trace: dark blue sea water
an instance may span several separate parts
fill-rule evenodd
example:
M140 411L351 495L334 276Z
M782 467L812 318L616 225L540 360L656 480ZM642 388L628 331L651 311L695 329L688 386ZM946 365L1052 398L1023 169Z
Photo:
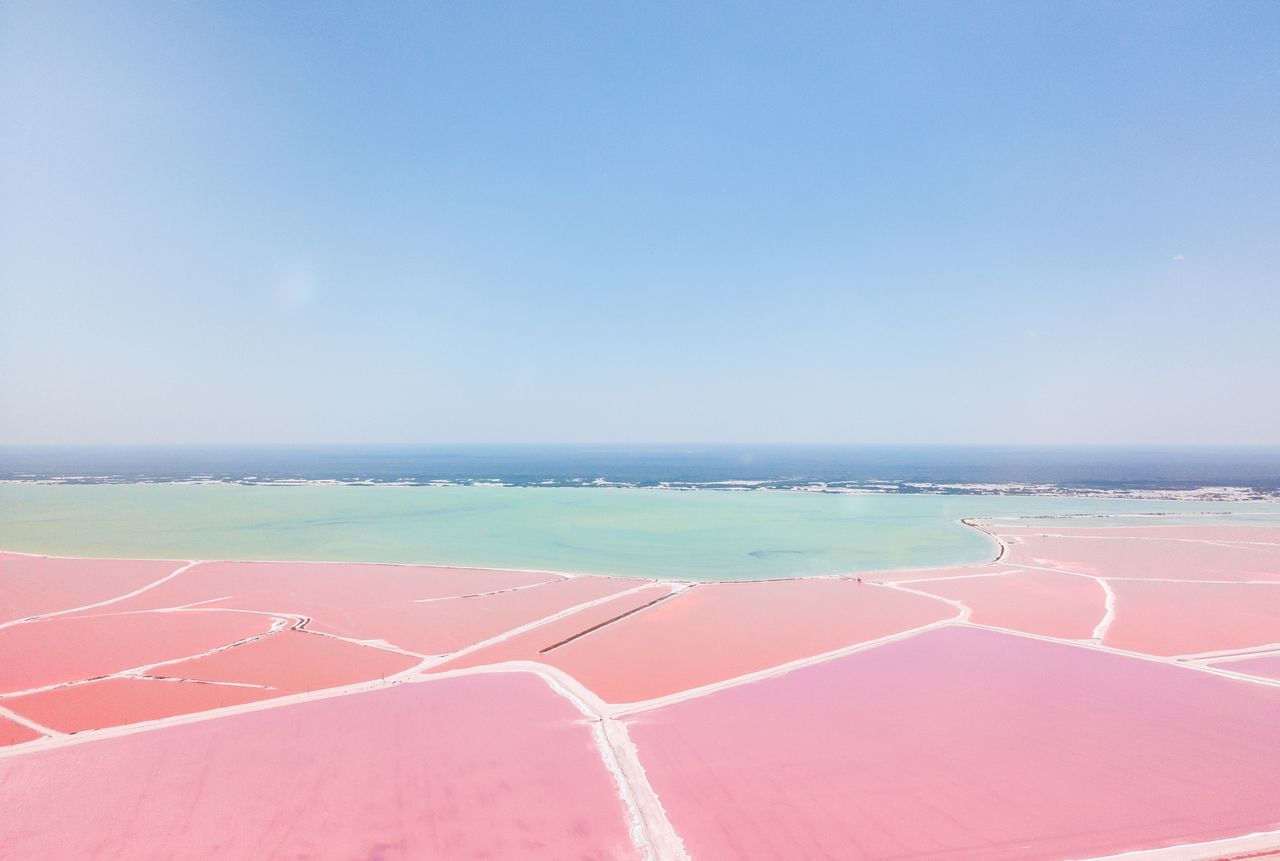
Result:
M475 446L262 446L0 447L0 479L81 483L208 480L251 484L305 481L408 484L497 482L517 486L577 486L601 484L647 487L666 485L694 487L826 487L903 493L974 492L1027 493L1096 491L1106 493L1195 490L1206 487L1243 487L1261 496L1280 496L1280 447L1178 447L808 446L691 445L617 446Z

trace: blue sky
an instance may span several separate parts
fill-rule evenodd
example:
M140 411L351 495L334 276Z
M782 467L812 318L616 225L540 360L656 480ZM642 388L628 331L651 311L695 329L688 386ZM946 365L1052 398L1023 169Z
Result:
M0 442L220 442L689 441L763 442L1280 443L1280 5L1263 3L605 4L575 3L301 4L15 3L0 8Z

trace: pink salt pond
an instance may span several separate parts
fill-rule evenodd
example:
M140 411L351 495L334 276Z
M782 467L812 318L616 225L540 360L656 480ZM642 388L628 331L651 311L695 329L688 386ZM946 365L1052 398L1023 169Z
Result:
M1211 662L1212 666L1234 672L1243 673L1273 680L1280 681L1280 654L1269 654L1260 656L1233 660Z
M455 597L522 587L559 580L559 575L542 572L507 571L406 565L338 563L202 562L156 588L112 606L112 610L154 609L203 602L240 609L274 609L320 618L338 627L360 622L363 610L371 606Z
M425 654L446 654L572 607L642 585L634 580L588 576L568 578L552 573L401 565L328 563L211 562L198 564L162 585L111 608L115 610L159 608L201 602L201 606L291 613L309 618L308 630L362 640L382 640L409 651Z
M221 611L180 611L57 617L0 628L0 655L14 657L0 662L0 692L13 692L105 675L156 662L186 657L268 631L272 621L269 616Z
M1 700L0 704L33 722L63 733L73 733L156 720L241 705L273 696L276 692L259 688L163 680L119 677L71 685Z
M995 571L1008 571L997 576L984 575L909 583L910 588L960 602L971 609L971 619L974 623L1067 639L1086 639L1092 637L1094 630L1106 613L1106 593L1097 581L1068 574L1000 568Z
M1190 525L1181 524L1131 527L1114 526L1094 527L1067 526L1063 527L1004 525L992 527L992 531L1004 536L1036 535L1049 534L1080 538L1102 538L1106 539L1127 538L1205 542L1220 542L1280 546L1280 527L1212 524L1204 525Z
M1111 586L1115 593L1115 617L1107 631L1104 643L1115 648L1167 656L1242 649L1280 642L1280 583L1217 583L1112 581Z
M0 817L0 848L12 858L181 858L186 859L339 858L383 859L454 858L632 859L640 855L629 833L628 813L581 714L539 678L525 674L481 674L320 700L0 759L0 810L22 813Z
M436 665L434 671L449 671L463 668L521 660L543 660L546 653L561 648L576 639L589 635L603 626L614 623L670 598L674 594L670 586L654 585L629 594L616 597L476 650Z
M394 675L415 666L420 661L412 656L346 642L327 636L292 630L285 630L249 644L163 667L163 675L197 680L258 685L280 693L294 693L324 689Z
M1280 828L1280 688L1242 683L1175 666L973 628L951 626L745 685L633 715L626 720L650 780L691 856L698 859L844 858L1017 859L1023 861L1093 857L1177 843L1207 841Z
M878 586L841 579L805 579L701 585L542 654L539 659L568 673L606 701L616 703L642 701L700 687L953 618L958 610L938 600Z
M111 599L144 587L175 571L186 563L162 561L65 558L33 556L0 552L0 624L37 615L84 606Z
M908 569L870 572L863 576L864 580L877 583L888 583L925 580L946 579L988 574L1016 570L997 562L979 565L926 569Z
M1155 534L1139 536L1128 530L1129 536L1077 536L1065 528L1050 534L1002 534L1009 543L1004 560L1012 565L1036 565L1063 569L1091 575L1122 578L1243 581L1256 580L1280 581L1280 547L1245 544L1213 543L1206 541L1163 538L1158 527L1147 530Z
M557 580L525 589L447 600L370 605L354 612L349 623L338 625L317 617L308 628L359 639L382 639L402 648L423 654L443 654L467 647L573 608L642 586L644 582L606 577L576 577L571 579Z
M0 715L0 747L19 744L41 738L41 734L22 724Z

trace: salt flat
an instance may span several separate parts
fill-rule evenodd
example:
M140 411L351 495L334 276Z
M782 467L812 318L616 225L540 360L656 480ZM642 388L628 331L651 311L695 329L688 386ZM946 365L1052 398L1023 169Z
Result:
M1143 850L1158 858L1227 858L1280 848L1280 680L1280 566L1272 565L1280 527L1082 526L975 521L964 527L986 543L991 561L982 564L731 583L395 564L104 560L0 553L0 594L30 595L0 631L0 809L0 857L351 857L530 857L773 858L805 853L854 858L1092 858Z

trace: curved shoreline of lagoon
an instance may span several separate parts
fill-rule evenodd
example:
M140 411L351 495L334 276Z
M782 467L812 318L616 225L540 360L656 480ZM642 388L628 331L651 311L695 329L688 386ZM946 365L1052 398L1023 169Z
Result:
M0 547L18 552L97 557L408 563L695 580L751 580L977 564L990 561L995 551L987 536L960 523L962 519L1033 518L1028 522L1047 523L1069 516L1074 524L1142 522L1181 522L1280 523L1280 503L1013 496L833 494L799 492L733 493L617 489L444 486L249 486L229 484L128 484L68 485L0 484Z

